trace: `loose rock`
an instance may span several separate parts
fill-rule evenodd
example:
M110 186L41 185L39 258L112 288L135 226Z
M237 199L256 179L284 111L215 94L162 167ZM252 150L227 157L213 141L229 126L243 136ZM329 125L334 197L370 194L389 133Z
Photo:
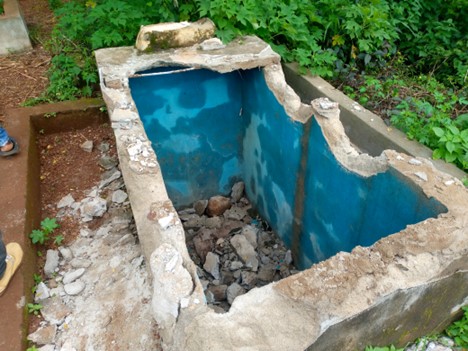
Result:
M225 211L231 207L231 204L230 199L222 196L214 196L209 199L208 204L206 210L207 214L212 217L215 216L221 216Z

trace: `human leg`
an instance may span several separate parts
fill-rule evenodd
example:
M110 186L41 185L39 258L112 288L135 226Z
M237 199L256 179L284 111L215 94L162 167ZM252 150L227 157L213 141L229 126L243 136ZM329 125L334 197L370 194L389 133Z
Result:
M3 276L6 268L6 255L7 257L6 249L5 245L3 241L2 233L0 230L0 280Z
M4 147L9 141L9 136L7 132L4 128L0 127L0 147Z

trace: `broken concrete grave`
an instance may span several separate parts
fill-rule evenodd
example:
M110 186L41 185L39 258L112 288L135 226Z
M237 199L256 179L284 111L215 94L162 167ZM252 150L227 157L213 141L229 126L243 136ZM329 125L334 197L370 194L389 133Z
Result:
M343 350L353 350L369 344L402 344L446 324L466 301L468 289L467 269L468 193L460 181L435 169L428 159L416 159L389 149L376 156L359 153L350 143L339 118L339 106L322 98L305 104L285 81L279 56L258 38L246 37L214 50L203 50L201 45L152 52L142 55L131 47L97 50L96 56L101 76L101 86L115 133L120 162L144 255L151 268L153 289L153 315L160 327L164 348L168 350L222 349L227 350L329 350L331 340ZM303 271L243 294L242 284L211 288L207 297L196 266L187 249L183 224L176 210L220 194L226 196L238 180L243 180L249 200L290 248L292 257ZM212 277L216 281L216 244L199 248ZM232 304L228 313L217 313L208 306L208 299L225 295ZM193 224L203 220L208 226L217 226L213 218L186 220ZM192 210L202 214L205 203L197 203ZM240 247L249 240L244 236L233 247ZM247 261L249 249L244 249L242 254ZM252 259L250 268L253 273L256 263ZM244 272L245 281L253 278ZM323 338L333 332L334 338Z

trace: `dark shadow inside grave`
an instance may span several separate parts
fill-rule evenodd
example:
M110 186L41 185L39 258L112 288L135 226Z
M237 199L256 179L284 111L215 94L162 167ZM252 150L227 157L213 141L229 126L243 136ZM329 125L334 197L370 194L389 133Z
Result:
M304 269L341 251L350 251L357 245L368 246L385 236L398 232L408 226L448 211L435 199L426 197L419 187L395 171L391 170L368 177L362 177L347 170L339 164L329 148L318 123L313 117L305 124L292 120L267 86L262 70L256 69L222 74L202 69L187 71L178 67L162 67L144 72L138 77L130 79L131 92L148 136L156 153L168 193L184 224L192 258L198 265L208 302L227 296L226 290L231 289L243 293L245 289L283 278L295 270L293 264L299 269ZM226 199L231 208L221 215L209 215L201 211L200 201L220 195L230 198L232 186L242 181L245 185L245 195L236 201ZM266 233L271 225L272 233L267 239ZM202 271L205 264L211 272ZM255 254L250 249L257 244ZM215 271L219 261L219 272Z

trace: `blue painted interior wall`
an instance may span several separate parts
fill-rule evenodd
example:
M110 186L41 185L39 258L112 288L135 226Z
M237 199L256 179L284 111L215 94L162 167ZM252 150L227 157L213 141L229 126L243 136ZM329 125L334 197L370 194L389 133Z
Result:
M130 87L146 131L158 156L168 193L177 208L186 207L198 199L205 199L217 194L228 194L233 183L241 179L245 180L247 194L253 205L292 250L297 267L303 269L340 251L349 251L357 245L369 246L382 237L402 230L409 224L413 224L446 211L444 206L432 198L428 199L418 188L393 170L365 178L349 172L339 165L330 150L317 122L313 118L305 125L290 119L267 86L261 69L221 74L205 70L130 79Z

